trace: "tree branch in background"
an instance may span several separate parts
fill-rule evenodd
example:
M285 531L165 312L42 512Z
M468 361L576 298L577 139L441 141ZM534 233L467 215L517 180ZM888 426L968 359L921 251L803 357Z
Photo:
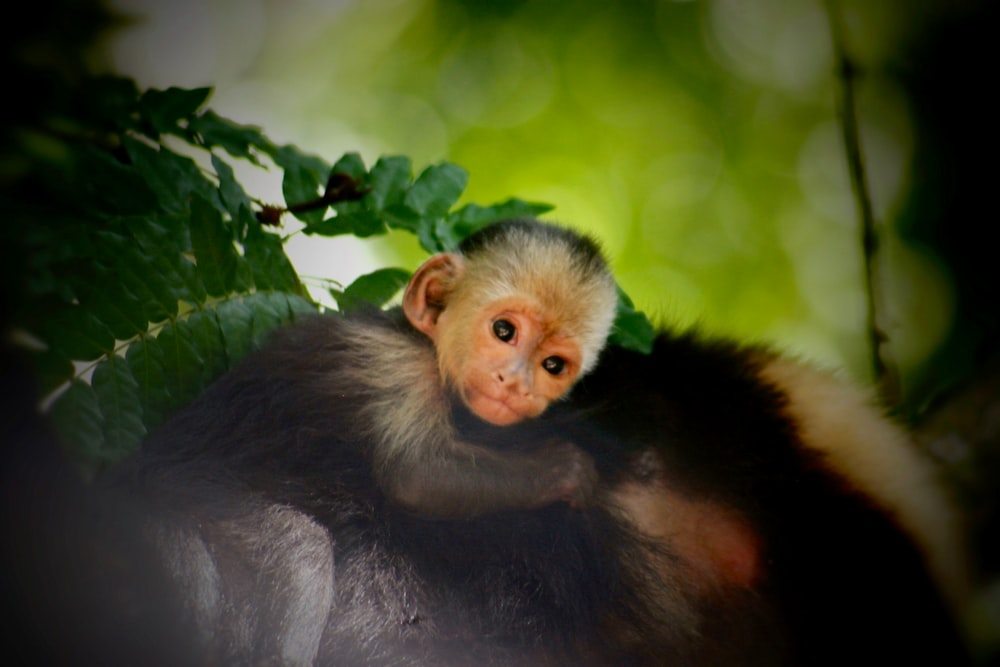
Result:
M284 208L273 206L265 206L256 215L257 220L263 224L275 226L280 223L280 218L285 212L296 213L303 213L318 210L324 210L328 207L340 202L349 201L356 201L364 197L371 189L349 175L335 171L329 178L323 196L309 201L291 204Z
M866 317L872 370L880 396L886 405L897 408L902 398L898 369L886 350L890 340L882 325L884 309L881 296L878 260L879 240L866 176L858 126L854 84L859 71L845 51L843 29L835 0L825 2L829 18L835 59L841 87L839 105L842 132L851 184L859 212L866 298Z

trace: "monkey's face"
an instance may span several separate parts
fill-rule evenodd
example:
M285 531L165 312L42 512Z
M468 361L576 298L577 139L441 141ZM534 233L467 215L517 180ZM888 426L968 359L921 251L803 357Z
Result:
M440 315L435 339L443 373L471 411L486 421L498 425L509 425L541 414L550 402L564 395L577 379L581 365L581 351L577 339L558 329L541 314L543 310L524 298L509 298L474 309L473 317L461 317L461 313L471 310L447 308Z

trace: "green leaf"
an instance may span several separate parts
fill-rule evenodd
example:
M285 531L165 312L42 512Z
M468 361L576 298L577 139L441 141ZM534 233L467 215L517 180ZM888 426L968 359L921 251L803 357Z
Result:
M80 305L71 305L55 311L41 319L37 328L31 330L48 344L52 351L62 355L67 359L83 361L91 361L111 352L114 346L115 337L109 327L100 320L95 313Z
M469 203L448 216L448 222L456 228L456 233L463 238L483 227L498 221L526 217L535 217L550 211L555 207L547 204L526 202L520 199L512 198L501 203L485 207Z
M285 170L282 186L284 199L288 207L317 200L321 195L321 190L325 188L331 169L325 161L318 157L306 154L293 145L286 145L272 153L272 159ZM326 207L304 213L295 213L296 217L308 223L316 224L324 219Z
M210 87L191 89L184 89L176 87L171 87L166 90L150 89L144 92L139 101L141 111L156 131L160 133L178 133L178 121L189 119L194 116L195 112L205 103L212 91Z
M203 391L212 382L267 339L275 328L301 315L317 313L316 307L301 297L275 292L265 292L221 301L215 309L193 312L187 320L166 324L156 337L143 337L129 346L125 361L136 384L135 388L145 429L150 432Z
M392 205L402 204L412 182L412 167L411 160L404 156L380 157L372 168L368 178L368 183L371 188L368 198L375 209L380 210Z
M260 345L275 327L293 320L299 315L317 313L316 306L302 297L278 292L258 292L253 294L227 300L219 304L214 311L221 331L223 347L227 361L230 367Z
M146 337L132 344L126 356L127 363L137 383L146 429L151 430L197 395L229 367L219 323L215 313L196 311L186 320L167 324L156 338ZM190 364L179 368L178 363Z
M222 296L237 288L238 255L230 232L223 223L221 214L205 199L195 195L191 204L191 214L190 231L197 271L208 293L214 296Z
M333 207L336 212L336 216L324 219L314 224L309 224L303 229L304 233L331 237L339 235L350 234L362 238L385 234L388 230L381 216L366 208L362 202L342 202Z
M364 180L367 174L367 169L362 159L358 153L354 152L350 152L344 154L333 166L330 171L331 174L337 173L346 174L357 180Z
M421 226L415 231L420 245L423 249L432 254L442 252L445 246L438 238L436 234L436 226L433 221L427 222L423 220Z
M202 362L199 368L200 374L201 388L205 387L228 369L229 365L225 350L225 344L216 314L211 312L195 311L188 319L185 324L191 335L190 340Z
M534 217L553 209L547 204L535 204L516 199L509 199L502 203L491 206L479 206L475 204L468 204L452 213L445 220L435 220L433 234L429 236L436 244L434 252L452 250L470 234L495 222L515 218Z
M4 271L5 285L13 285L23 281L24 293L21 297L31 308L32 312L38 312L38 306L47 299L55 298L64 303L75 301L78 294L76 285L89 282L89 268L86 264L96 251L90 239L90 225L99 222L65 219L61 216L39 210L25 216L25 220L13 219L0 230L23 235L20 242L9 240L6 245L0 244L0 250L4 255L0 260L0 271ZM47 225L32 224L31 219L37 219L48 216Z
M452 250L469 235L479 229L497 221L523 217L533 217L551 210L552 206L545 204L527 202L517 199L509 199L504 202L487 207L469 204L443 218L423 221L417 233L422 245L431 252L439 252Z
M404 203L413 210L424 216L445 216L453 205L459 198L464 190L468 181L468 174L466 170L454 164L448 163L428 166L418 177L405 196Z
M162 328L156 337L156 343L160 348L165 369L164 378L164 389L170 401L163 412L172 413L198 396L205 386L202 368L205 362L201 356L192 335L191 329L183 322L171 322Z
M144 264L145 274L150 280L150 289L157 293L157 298L171 314L177 314L177 301L185 301L193 305L204 303L207 297L204 286L199 278L195 265L185 256L190 254L190 233L188 220L167 216L160 216L155 218L132 218L127 223L127 227L138 244L136 260ZM172 307L167 305L168 299L174 303Z
M455 248L461 240L460 236L456 235L452 226L443 218L428 219L421 221L421 227L417 230L418 239L423 247L432 253L447 251Z
M217 156L213 154L211 160L214 169L219 179L219 194L223 203L233 220L240 219L241 209L252 210L252 201L235 177L234 171L230 165Z
M103 418L97 394L91 385L75 379L64 393L58 397L49 410L52 422L64 443L74 456L83 461L95 462L101 459L105 450L104 443Z
M212 382L267 338L275 327L294 319L297 313L316 313L315 306L300 297L276 293L259 293L220 302L215 309L193 312L188 319L165 325L156 337L143 337L130 345L125 360L130 375L134 380L134 390L145 430L149 432L198 395ZM119 386L127 386L127 378Z
M254 295L244 298L237 298L228 300L221 303L215 308L215 313L222 336L224 352L230 367L254 349L252 330L254 312L248 302Z
M117 257L113 268L114 272L123 285L127 285L136 296L141 306L145 322L159 322L178 314L178 299L176 293L168 283L170 275L150 270L151 264L155 263L155 258L148 255L136 244Z
M82 210L103 217L150 213L157 211L158 199L137 170L122 164L109 155L86 146L78 147L74 155L73 169L75 173L67 179L66 187L76 193L71 197Z
M240 124L220 116L213 111L208 110L189 121L188 129L200 136L203 144L207 148L219 147L234 157L246 159L255 165L260 165L259 159L251 148L257 148L270 156L278 150L262 133L259 127Z
M169 392L167 379L168 373L161 343L155 338L145 336L130 344L126 354L126 361L137 384L144 425L147 431L152 431L168 417L176 403Z
M317 183L325 183L332 171L330 165L320 157L304 153L296 146L289 144L275 149L270 155L278 166L285 170L294 169L300 169L310 173L315 179Z
M288 299L283 293L258 293L254 295L255 298L249 300L249 304L253 310L252 331L251 335L253 349L257 349L265 343L274 329L292 319L292 314Z
M299 316L314 315L318 313L317 305L311 301L301 296L294 294L286 294L291 320L296 320Z
M245 251L244 256L252 271L254 282L258 290L299 291L301 288L297 274L285 251L280 237L263 229L258 225L250 225L248 229L244 247ZM244 209L248 215L249 211Z
M314 201L321 196L320 188L322 183L315 172L303 166L295 165L285 169L282 185L282 191L287 207ZM304 212L292 212L295 217L307 223L320 223L323 219L327 208L323 207L315 210Z
M145 302L137 294L139 284L133 279L131 284L127 284L114 268L106 269L98 266L96 282L88 291L80 296L80 304L107 326L117 340L127 340L138 334L145 332L149 321Z
M91 382L103 417L103 426L104 445L101 451L101 459L114 460L137 449L146 432L142 419L142 407L139 394L139 386L132 374L126 360L116 355L112 355L107 359L97 365Z
M420 214L401 203L387 205L382 212L383 219L390 228L407 230L415 234L419 233L421 226L424 222Z
M635 309L632 301L619 286L618 291L619 297L616 316L608 342L613 345L645 354L650 354L657 332L644 313Z
M216 186L208 180L194 161L161 146L158 150L129 137L125 137L123 142L137 170L154 193L163 209L171 213L180 214L186 213L189 208L189 201L192 196L200 196L220 210L224 210Z
M333 294L337 301L340 311L345 312L356 309L366 304L382 307L406 285L410 276L410 272L397 268L384 268L359 277L342 292Z

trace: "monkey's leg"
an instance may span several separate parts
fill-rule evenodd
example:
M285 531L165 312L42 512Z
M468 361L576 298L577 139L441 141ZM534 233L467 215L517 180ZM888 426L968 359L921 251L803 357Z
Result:
M333 546L328 532L307 515L282 505L253 503L254 510L217 520L199 518L195 525L161 524L156 533L159 548L184 598L184 607L192 614L209 656L252 664L311 665L315 660L333 601Z

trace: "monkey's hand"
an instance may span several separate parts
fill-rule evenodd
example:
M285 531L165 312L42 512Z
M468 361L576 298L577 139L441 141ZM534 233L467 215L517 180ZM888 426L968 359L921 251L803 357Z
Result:
M538 492L537 498L539 507L556 502L567 502L572 508L581 509L586 507L594 494L598 483L598 474L591 457L577 447L567 442L555 440L532 455L538 457L540 472L537 478Z

